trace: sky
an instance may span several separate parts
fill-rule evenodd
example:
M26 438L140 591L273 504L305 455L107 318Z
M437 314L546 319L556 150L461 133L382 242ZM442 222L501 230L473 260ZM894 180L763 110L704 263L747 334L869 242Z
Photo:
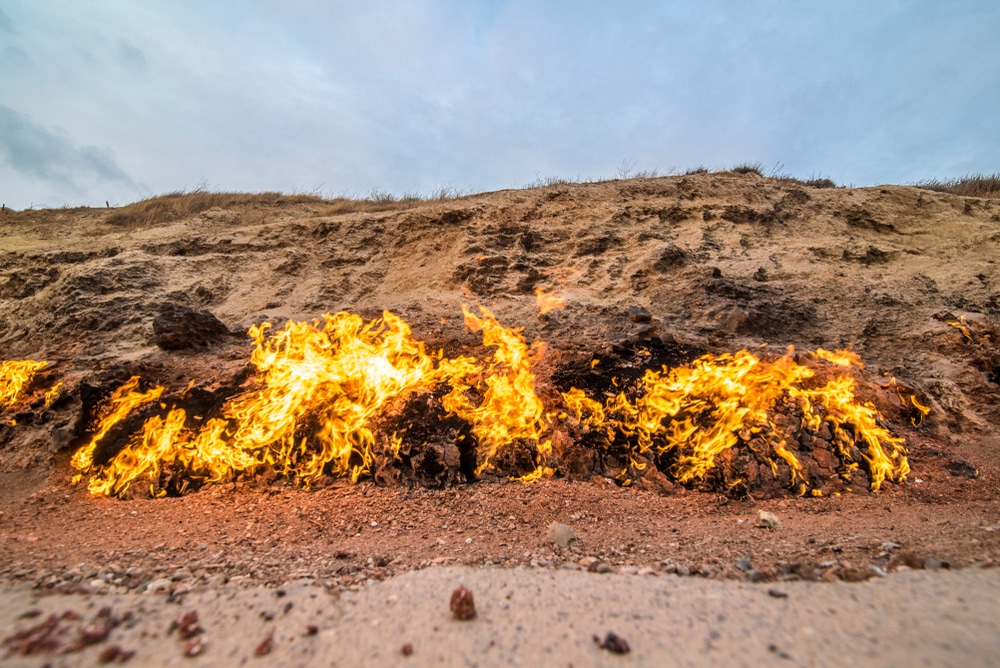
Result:
M365 196L374 192L431 195L445 189L466 193L521 187L550 177L593 181L643 170L667 174L701 166L720 170L745 162L760 163L764 171L862 186L1000 172L1000 1L856 0L549 1L543 0L143 0L0 0L0 201L10 208L117 205L168 192L195 190L311 192L325 196Z

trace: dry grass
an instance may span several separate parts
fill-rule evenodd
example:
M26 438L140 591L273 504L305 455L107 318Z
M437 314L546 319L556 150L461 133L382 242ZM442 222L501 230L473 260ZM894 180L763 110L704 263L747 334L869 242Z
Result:
M167 223L192 217L213 208L276 208L299 204L313 206L318 214L325 215L360 212L377 212L403 209L420 202L450 199L460 196L456 191L443 190L427 198L411 194L399 196L374 189L368 197L360 199L341 197L329 199L307 194L287 194L275 192L253 193L234 193L199 191L169 193L136 202L113 210L105 220L109 224L122 227L144 226Z
M1000 198L1000 172L988 175L981 174L969 175L955 179L942 181L936 180L929 180L916 183L917 187L928 190L953 194L966 197L989 198Z

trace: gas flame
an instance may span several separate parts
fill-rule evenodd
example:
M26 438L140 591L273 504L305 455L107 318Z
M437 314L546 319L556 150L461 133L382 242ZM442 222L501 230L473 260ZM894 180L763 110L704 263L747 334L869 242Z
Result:
M180 466L196 479L215 482L234 472L251 471L266 464L307 484L325 472L355 480L369 472L377 454L372 420L385 414L390 404L441 385L451 386L441 405L469 422L481 448L477 473L486 468L499 447L517 438L535 442L540 460L550 451L550 442L541 439L542 404L534 392L534 376L529 369L544 350L540 343L529 348L519 330L505 329L484 306L480 318L465 308L466 321L471 328L483 331L485 345L496 347L493 359L484 367L472 357L445 358L442 352L430 356L422 343L412 338L407 323L389 312L367 324L360 316L342 312L324 317L324 323L288 322L283 330L270 334L269 323L249 329L255 344L250 360L258 373L258 387L228 401L220 415L197 429L188 428L185 410L173 407L165 417L151 417L107 466L98 466L87 487L96 494L121 495L141 476L155 485L166 464ZM138 379L133 379L113 394L110 407L90 443L79 451L71 463L80 471L92 470L94 449L110 428L138 406L160 398L162 387L138 394ZM388 446L397 457L401 439L394 434ZM470 389L483 396L481 402L472 401ZM552 472L540 466L537 476Z
M483 359L428 352L402 319L388 312L367 323L358 315L340 312L309 323L291 321L276 332L269 323L249 329L254 344L250 360L256 372L250 388L228 400L216 417L190 417L183 408L161 404L163 412L148 418L110 462L94 464L94 451L111 430L136 410L160 400L166 388L140 389L140 378L132 378L112 394L89 443L72 457L73 467L91 475L87 488L93 493L120 496L138 481L145 481L153 495L165 494L163 478L180 474L185 480L212 482L267 466L306 485L324 473L356 480L370 473L379 455L399 459L405 433L378 433L380 421L415 394L434 393L445 411L467 422L476 448L476 476L494 465L500 449L519 442L534 452L534 470L516 479L528 482L553 475L552 428L570 416L628 453L629 464L619 477L625 479L657 458L671 463L670 473L683 484L704 478L724 451L742 442L769 463L777 477L779 461L788 467L792 484L801 494L811 490L808 475L788 445L798 435L771 417L777 405L796 405L804 430L816 433L826 423L845 478L864 461L874 490L886 480L902 481L909 471L903 440L885 430L873 405L856 401L852 376L832 374L838 368L864 366L854 352L818 350L802 357L789 353L769 362L747 351L699 358L677 368L646 371L636 392L621 392L601 402L574 387L561 395L563 406L549 412L537 392L536 366L545 354L544 342L526 343L522 329L502 326L490 310L480 305L478 315L463 305L465 323L492 352Z
M545 345L538 341L529 348L520 329L508 329L499 324L491 312L485 307L479 306L482 317L478 317L463 305L464 322L473 331L482 331L484 346L496 347L493 359L483 371L485 388L482 401L477 407L471 404L463 387L457 387L442 400L444 407L470 423L484 454L476 471L477 475L489 465L490 459L500 447L516 440L527 440L537 443L538 459L544 459L551 451L551 441L543 439L543 419L544 407L535 390L534 364L544 355ZM533 480L553 473L539 462L538 467L524 479Z
M566 304L565 299L559 296L555 290L547 291L541 286L535 286L536 304L540 315L544 315L554 310L564 308Z
M38 371L49 364L44 361L26 360L0 361L0 408L9 408L18 402Z
M770 363L744 350L734 354L706 355L687 365L661 371L647 370L641 382L641 394L633 401L622 392L600 404L575 388L562 395L565 402L579 420L614 443L617 433L625 438L631 466L640 471L645 465L643 455L674 455L673 475L684 484L702 478L715 464L716 456L742 441L752 448L756 438L767 448L765 455L776 474L778 457L788 465L792 483L804 494L809 487L800 463L788 449L785 431L772 421L769 411L784 399L796 403L802 414L803 427L816 433L825 420L830 426L836 449L843 462L845 474L858 467L851 450L857 446L869 466L872 490L877 490L885 479L901 482L909 471L903 439L894 436L878 424L875 406L857 403L854 396L854 379L848 376L835 377L817 388L806 385L817 373L811 368L794 361L791 348L789 353ZM840 366L859 363L853 352L841 350L834 353L816 351L812 357Z

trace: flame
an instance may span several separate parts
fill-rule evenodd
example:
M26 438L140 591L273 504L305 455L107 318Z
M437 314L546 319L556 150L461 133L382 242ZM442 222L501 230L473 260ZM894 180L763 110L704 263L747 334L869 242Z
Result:
M135 409L142 405L159 399L165 388L158 386L144 392L139 391L141 377L133 376L113 393L99 420L97 429L89 442L74 454L71 460L72 467L85 472L93 466L93 455L99 443L113 427L124 419Z
M465 386L456 386L442 401L445 408L470 423L483 452L476 474L482 473L500 447L516 440L526 440L535 443L539 459L544 459L551 451L551 442L543 437L543 404L535 391L535 375L532 370L534 365L544 354L544 344L538 341L529 348L520 329L508 329L499 324L487 307L479 307L482 318L478 317L463 305L464 322L473 331L482 331L484 346L496 348L493 359L484 370L485 389L481 403L477 406L472 406ZM540 462L533 474L535 480L545 475Z
M555 290L548 292L541 286L535 286L536 304L540 315L543 315L551 311L564 308L566 304L565 299L559 296Z
M422 342L412 339L407 323L389 312L367 324L360 316L342 312L324 317L323 323L290 322L273 334L269 323L249 329L255 345L250 361L258 372L257 387L228 401L221 414L198 429L186 428L187 416L183 409L172 408L165 417L153 416L107 466L99 467L88 484L91 493L121 496L137 478L146 477L154 487L165 466L180 467L193 479L212 481L267 465L307 483L326 472L355 480L369 472L376 456L376 438L371 426L374 419L385 414L391 404L444 384L451 387L441 405L469 422L481 449L477 473L486 468L499 447L518 438L535 443L540 463L551 450L550 442L542 437L542 404L534 391L535 376L530 369L545 349L539 344L528 347L520 331L504 328L484 306L479 317L464 308L467 325L483 332L484 344L497 348L486 368L471 357L444 358L443 353L428 355ZM113 394L111 405L90 443L73 456L73 466L84 472L92 469L94 449L110 428L143 403L157 399L164 388L137 394L138 379L133 379ZM394 433L387 447L398 459L402 438ZM531 475L540 477L553 471L540 465ZM474 402L470 394L482 395L482 402Z
M58 397L63 384L60 380L45 393L44 400L44 408L46 409L50 407Z
M480 306L477 314L463 305L464 321L492 352L483 359L428 352L402 319L388 312L368 323L356 314L340 312L309 323L291 321L276 332L269 323L251 328L253 381L245 391L229 399L217 415L204 420L174 405L147 419L109 463L94 465L94 452L113 427L138 408L162 398L163 386L141 391L137 376L112 393L89 443L73 455L72 466L91 475L88 487L92 493L120 496L142 479L154 496L165 493L164 480L217 481L266 466L308 485L324 473L356 480L370 472L378 456L400 459L405 432L377 433L382 420L415 393L434 393L444 410L468 423L476 450L476 475L493 466L501 449L516 442L532 450L534 470L513 479L529 482L553 475L552 419L567 420L570 413L582 424L628 452L628 464L619 476L627 483L630 472L644 470L651 458L668 456L671 476L685 484L702 478L715 467L718 455L742 442L778 472L780 463L788 468L792 488L818 495L790 444L795 435L772 417L778 404L797 405L803 428L816 434L826 422L845 477L865 463L874 491L887 479L901 482L909 471L903 440L885 430L873 405L856 401L852 376L830 376L836 367L863 367L855 352L818 350L799 358L792 351L768 362L745 350L733 354L707 355L674 369L646 370L637 391L623 390L601 402L575 387L560 395L565 408L548 411L538 394L535 368L545 353L544 342L526 343L522 328L503 327L488 308Z
M661 371L647 370L641 382L641 394L632 402L623 391L601 404L575 388L563 394L563 400L578 419L613 442L617 433L625 437L632 467L642 470L641 456L674 454L673 476L684 483L699 479L715 466L716 456L742 441L750 445L758 438L768 447L762 454L777 474L777 457L788 465L792 483L803 494L809 487L800 462L788 448L784 431L771 420L769 411L784 399L798 403L804 426L815 433L826 420L834 437L834 444L848 471L857 467L851 448L858 446L870 469L872 490L877 490L886 478L900 482L909 471L903 440L893 436L877 423L878 413L872 404L859 404L854 397L854 379L848 376L836 377L819 387L806 387L806 382L817 374L812 368L795 362L790 348L788 353L770 363L744 350L734 354L706 355L687 365ZM812 356L842 367L844 361L857 365L850 351L823 352Z
M864 368L864 365L857 354L849 350L839 350L832 352L819 348L811 353L815 358L824 360L832 363L838 366L847 367L855 366L860 369Z
M948 321L947 324L959 330L962 334L964 339L969 342L973 342L973 336L966 322L966 318L963 316L957 321Z
M0 361L0 408L9 408L19 401L23 393L31 383L37 371L47 366L49 362L30 360Z

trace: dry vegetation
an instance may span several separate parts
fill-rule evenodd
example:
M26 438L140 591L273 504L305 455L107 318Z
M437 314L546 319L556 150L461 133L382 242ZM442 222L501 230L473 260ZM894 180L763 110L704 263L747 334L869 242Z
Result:
M1000 198L1000 172L988 175L980 174L969 175L956 179L942 181L934 179L916 183L917 187L928 190L953 194L966 197L989 198Z
M409 207L422 201L439 201L457 197L458 193L445 190L426 198L410 194L399 196L374 189L366 198L335 197L329 199L310 194L288 194L277 192L247 193L215 192L197 190L192 192L174 192L145 199L114 209L105 222L118 227L139 227L154 224L160 224L188 218L214 208L225 209L250 206L279 209L293 205L309 205L319 210L322 215L334 215L352 213L375 213Z

